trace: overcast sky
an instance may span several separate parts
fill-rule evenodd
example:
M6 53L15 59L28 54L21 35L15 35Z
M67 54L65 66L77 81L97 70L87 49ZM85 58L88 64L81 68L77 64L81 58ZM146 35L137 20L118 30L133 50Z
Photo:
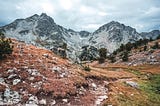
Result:
M57 24L64 26L64 27L73 29L78 31L81 30L93 31L95 30L102 25L107 23L113 20L118 21L125 24L135 28L140 32L145 31L150 31L153 29L160 29L160 0L0 0L0 26L7 24L13 21L18 18L25 18L35 14L39 14L39 15L43 12L52 17Z

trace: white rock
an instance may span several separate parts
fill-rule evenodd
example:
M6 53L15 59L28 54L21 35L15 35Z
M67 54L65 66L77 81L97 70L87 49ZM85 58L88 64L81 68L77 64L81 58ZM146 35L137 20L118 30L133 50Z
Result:
M103 96L99 96L97 100L96 101L96 105L100 105L102 101L103 101L109 97L105 95Z
M50 56L47 54L43 54L44 57L48 58Z
M41 74L37 71L39 70L33 69L28 69L29 74L34 75L32 76L37 76Z
M38 98L37 97L32 95L29 99L28 104L38 104Z
M11 69L10 69L6 72L9 73L11 73L15 70Z
M7 87L4 93L4 99L5 97L4 101L11 104L16 104L21 101L21 98L18 92L14 91L12 91L8 88Z
M30 77L29 79L30 81L34 80L34 77Z
M12 74L7 78L10 79L14 77L18 75L16 74Z
M54 72L60 72L61 70L61 68L56 66L57 67L53 67L52 70Z
M57 103L56 102L55 100L52 100L51 104L50 102L51 106L53 106Z
M60 74L61 79L62 78L66 76L66 73L61 73L63 74Z
M126 81L126 84L130 85L131 87L138 88L138 84L136 82L130 81Z
M24 106L39 106L36 104L27 104Z
M95 90L97 87L98 86L94 83L92 83L91 85Z
M39 104L44 105L46 105L46 99L43 99L39 101Z
M62 99L63 102L68 102L68 100L66 99Z
M16 85L20 82L22 81L19 79L14 79L13 81L13 85Z
M5 83L3 78L0 78L0 83Z

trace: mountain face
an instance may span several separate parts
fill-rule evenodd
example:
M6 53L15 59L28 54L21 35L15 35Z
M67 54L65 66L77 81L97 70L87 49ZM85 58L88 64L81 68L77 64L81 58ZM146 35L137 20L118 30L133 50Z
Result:
M159 36L157 35L160 35L160 30L154 30L150 32L142 32L141 35L143 38L150 39L150 38L155 39Z
M86 45L89 37L90 33L86 31L77 32L73 30L69 29L67 29L61 26L56 24L52 18L48 16L44 13L43 12L40 16L36 14L32 16L25 19L18 19L16 20L12 23L8 25L1 27L0 30L8 37L14 38L20 40L20 41L24 41L31 44L53 50L54 52L58 52L59 49L57 49L62 47L64 43L67 44L67 56L70 58L75 60L76 56L75 57L76 53L75 51L80 50L82 46Z
M36 14L32 16L25 19L18 19L13 22L12 23L2 27L0 27L0 31L1 31L8 37L15 38L21 41L26 41L24 42L28 43L41 47L52 50L56 53L58 54L59 50L63 50L63 44L67 44L66 52L68 58L75 61L79 61L81 57L85 58L83 54L87 55L82 51L84 51L84 47L87 47L87 49L93 52L90 54L91 58L95 57L94 58L98 56L98 49L101 48L107 48L108 52L112 52L115 50L122 44L124 44L128 42L133 42L140 39L151 37L155 36L160 33L156 31L157 32L143 33L139 34L134 28L127 26L124 25L114 21L111 22L102 26L94 32L92 33L86 31L82 31L78 32L71 29L67 29L61 26L56 24L52 18L48 16L44 13L43 12L40 16Z
M133 42L138 40L142 38L140 34L136 32L136 30L135 29L128 26L126 26L123 24L118 23L118 22L113 21L109 23L104 25L94 32L92 36L89 41L91 42L91 45L93 45L98 48L103 48L101 47L108 48L106 49L110 52L112 52L116 49L122 44L126 44L128 42Z

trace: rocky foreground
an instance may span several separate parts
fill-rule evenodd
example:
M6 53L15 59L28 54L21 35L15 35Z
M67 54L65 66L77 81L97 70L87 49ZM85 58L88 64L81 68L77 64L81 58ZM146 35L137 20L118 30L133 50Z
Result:
M150 86L148 82L152 81L152 75L160 75L160 67L159 63L160 59L160 53L159 49L155 50L149 55L147 51L138 53L129 57L129 61L127 62L108 63L108 62L101 64L95 61L88 64L92 71L85 71L79 66L71 62L66 59L63 59L56 55L52 52L43 48L40 48L20 42L13 40L14 45L14 49L13 53L4 60L0 61L0 105L8 105L13 106L17 105L36 106L42 105L53 106L94 106L101 105L112 106L122 105L120 106L133 105L156 105L160 104L160 96L157 92L155 93L149 90ZM147 61L143 59L149 59ZM143 89L149 89L146 91ZM156 98L150 98L151 96ZM144 84L148 84L147 86Z
M4 60L0 62L0 105L51 105L49 106L56 105L97 105L101 104L104 100L108 98L107 93L108 89L107 86L108 82L100 79L96 79L92 76L88 76L86 72L71 63L66 59L62 59L50 51L30 45L28 45L22 42L18 42L14 40L14 50L11 56Z

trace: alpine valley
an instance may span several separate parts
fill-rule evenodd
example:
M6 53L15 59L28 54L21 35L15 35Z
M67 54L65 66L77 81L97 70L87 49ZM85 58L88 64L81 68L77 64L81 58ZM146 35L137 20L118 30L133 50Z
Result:
M134 42L140 39L148 38L149 40L150 38L154 39L160 34L160 30L156 30L149 32L138 33L135 29L129 26L125 26L125 25L118 22L113 21L102 26L92 33L87 31L82 31L78 32L71 29L67 29L62 26L56 24L54 20L51 17L44 13L43 12L40 16L36 14L32 16L25 19L17 19L13 22L0 28L0 31L4 33L7 37L14 38L21 41L24 41L25 43L32 44L39 47L43 47L47 49L51 50L58 54L62 56L64 55L63 50L64 49L66 49L66 54L69 59L73 61L80 62L83 56L87 54L83 53L84 49L90 50L89 56L85 56L86 59L95 58L99 57L98 56L98 49L102 48L106 48L109 53L111 53L115 50L120 47L121 44L125 44L129 42Z
M115 21L112 21L100 27L95 32L81 31L75 31L71 29L68 29L56 24L52 18L43 12L40 16L36 14L25 19L17 19L13 22L7 25L0 27L0 106L159 106L160 102L160 30L154 30L150 32L145 32L139 33L133 28Z

